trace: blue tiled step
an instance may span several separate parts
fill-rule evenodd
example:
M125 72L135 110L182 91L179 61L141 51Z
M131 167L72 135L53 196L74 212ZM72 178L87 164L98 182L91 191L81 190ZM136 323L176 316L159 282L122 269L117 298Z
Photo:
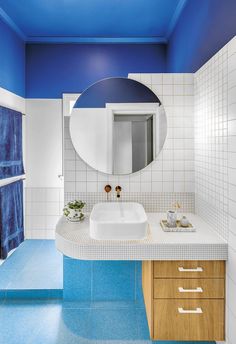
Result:
M47 290L51 289L54 290L63 288L63 272L62 255L56 249L54 240L25 240L3 263L0 267L0 290L37 290L35 289L43 290Z
M6 299L8 300L13 299L27 299L31 300L36 299L62 299L63 295L63 290L61 289L4 289L0 290L0 298L1 300Z

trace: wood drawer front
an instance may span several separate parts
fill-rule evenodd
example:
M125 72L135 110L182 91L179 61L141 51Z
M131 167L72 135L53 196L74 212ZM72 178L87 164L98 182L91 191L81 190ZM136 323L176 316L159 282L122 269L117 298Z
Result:
M160 298L190 298L188 299L195 298L213 298L217 299L224 298L225 290L225 283L224 279L154 279L154 289L153 293L155 298L159 299Z
M154 277L157 278L224 278L225 274L225 261L154 261Z
M209 341L213 340L220 341L224 341L224 300L182 300L154 300L154 340L176 340L182 341L186 340L193 341Z

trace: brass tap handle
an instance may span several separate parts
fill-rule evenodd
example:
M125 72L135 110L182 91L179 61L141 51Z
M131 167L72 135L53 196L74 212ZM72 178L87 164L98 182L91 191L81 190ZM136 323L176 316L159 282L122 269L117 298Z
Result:
M122 189L121 186L120 187L119 185L115 187L115 190L117 194L117 198L120 198L120 193Z
M104 187L104 191L107 193L111 192L112 188L111 185L107 185Z
M109 198L108 197L109 192L110 193L112 189L111 185L107 184L104 188L104 191L106 192L107 198L107 202Z

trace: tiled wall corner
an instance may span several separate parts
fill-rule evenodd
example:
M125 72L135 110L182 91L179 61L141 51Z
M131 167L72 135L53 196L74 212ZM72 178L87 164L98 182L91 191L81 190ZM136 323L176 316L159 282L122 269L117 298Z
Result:
M55 235L55 227L57 222L61 215L64 204L64 188L33 188L25 187L25 235L27 239L54 239Z
M229 245L229 259L227 263L227 319L228 325L227 336L230 344L235 344L236 332L235 326L236 320L236 298L235 294L236 286L236 217L236 37L227 44L228 52L228 198L229 202L228 206L229 220L228 245Z
M144 83L154 91L163 103L166 112L168 124L168 132L166 141L163 149L155 161L141 171L131 175L121 176L112 176L101 173L93 169L83 162L74 150L70 137L69 130L69 118L65 118L65 193L102 193L105 185L109 183L114 189L117 184L121 185L123 189L123 194L136 193L188 193L192 194L194 190L194 123L193 119L194 115L194 84L193 74L130 74L129 77Z
M235 344L236 332L235 328L236 318L236 298L235 294L236 286L236 179L236 38L234 38L199 70L195 75L195 193L196 213L203 217L228 243L229 249L227 265L226 288L226 342L223 343L231 344Z

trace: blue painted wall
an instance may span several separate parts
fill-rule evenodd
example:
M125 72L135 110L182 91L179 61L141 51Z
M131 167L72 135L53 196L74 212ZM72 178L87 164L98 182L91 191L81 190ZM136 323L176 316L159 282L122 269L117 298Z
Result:
M5 23L0 20L0 87L4 88L18 95L23 96L25 95L25 45L23 41L18 37L16 33L11 30Z
M22 96L26 95L27 98L61 98L62 92L81 92L98 80L109 77L127 77L128 73L187 72L193 72L197 70L236 34L235 20L236 16L236 0L189 0L171 36L167 51L165 45L157 44L68 44L27 44L26 49L26 71L25 67L25 49L24 42L4 23L0 21L0 86Z
M133 73L137 72L144 73L166 72L166 49L165 45L134 44L101 44L97 45L79 44L28 44L26 47L26 98L61 98L62 93L79 93L85 90L88 86L101 79L111 77L127 77L128 73Z
M236 0L188 0L187 4L182 13L175 29L170 38L167 51L167 68L168 72L195 72L232 38L236 33Z

